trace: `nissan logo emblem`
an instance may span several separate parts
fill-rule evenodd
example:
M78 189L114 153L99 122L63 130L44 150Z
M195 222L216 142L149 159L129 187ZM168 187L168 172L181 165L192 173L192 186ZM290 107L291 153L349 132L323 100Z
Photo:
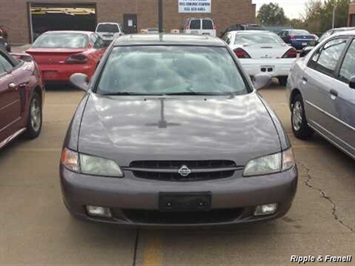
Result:
M179 174L184 177L188 176L191 172L191 170L185 165L183 165L178 171Z

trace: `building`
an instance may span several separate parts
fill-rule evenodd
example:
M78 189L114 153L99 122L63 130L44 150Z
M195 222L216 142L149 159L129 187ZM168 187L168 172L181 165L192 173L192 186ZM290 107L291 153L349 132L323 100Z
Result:
M355 26L355 0L350 0L349 11L349 16L348 25L351 26Z
M40 34L48 30L68 30L72 29L81 30L95 30L96 23L108 21L117 22L122 24L126 33L133 33L138 32L143 28L158 27L158 0L99 0L95 1L84 0L1 0L0 15L0 24L7 30L9 37L9 41L13 44L30 43ZM217 35L228 26L237 23L255 23L255 19L256 5L252 4L252 0L163 0L164 15L163 24L164 30L169 33L171 29L183 29L187 18L192 17L209 17L213 18L217 27Z

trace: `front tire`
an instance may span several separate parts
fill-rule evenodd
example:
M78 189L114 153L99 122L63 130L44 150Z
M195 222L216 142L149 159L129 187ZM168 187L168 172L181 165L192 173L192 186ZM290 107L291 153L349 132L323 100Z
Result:
M28 121L27 122L27 129L25 133L25 137L31 139L37 138L39 134L40 134L42 126L42 116L43 118L42 111L42 104L41 99L38 93L34 92L31 98L29 109Z
M305 114L303 100L301 94L298 94L293 100L292 104L291 113L291 122L293 134L298 138L301 139L308 139L312 136L314 132L313 131L308 125Z

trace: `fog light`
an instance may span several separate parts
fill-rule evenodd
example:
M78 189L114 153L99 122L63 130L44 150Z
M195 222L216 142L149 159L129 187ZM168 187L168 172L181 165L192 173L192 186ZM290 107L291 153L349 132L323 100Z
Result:
M276 212L277 208L277 203L273 203L273 204L260 205L256 207L255 211L254 212L254 216L260 216L274 214Z
M86 209L89 215L91 216L106 217L110 217L112 216L109 208L96 206L86 206Z

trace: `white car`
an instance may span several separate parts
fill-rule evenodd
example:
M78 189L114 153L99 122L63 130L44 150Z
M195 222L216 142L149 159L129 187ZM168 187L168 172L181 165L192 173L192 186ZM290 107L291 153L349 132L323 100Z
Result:
M113 22L101 22L103 23L98 23L98 24L95 31L104 41L106 44L110 43L116 38L124 34L122 30L122 28L120 24Z
M189 34L204 35L208 35L214 37L216 37L216 28L213 19L209 18L189 18L187 21L184 31L184 33Z
M225 34L223 38L228 45L239 59L244 71L250 76L255 76L256 74L263 73L269 74L270 76L278 78L280 86L285 86L287 82L287 77L291 67L294 63L297 57L297 51L292 47L286 44L277 34L266 31L245 30L241 31L232 31Z

